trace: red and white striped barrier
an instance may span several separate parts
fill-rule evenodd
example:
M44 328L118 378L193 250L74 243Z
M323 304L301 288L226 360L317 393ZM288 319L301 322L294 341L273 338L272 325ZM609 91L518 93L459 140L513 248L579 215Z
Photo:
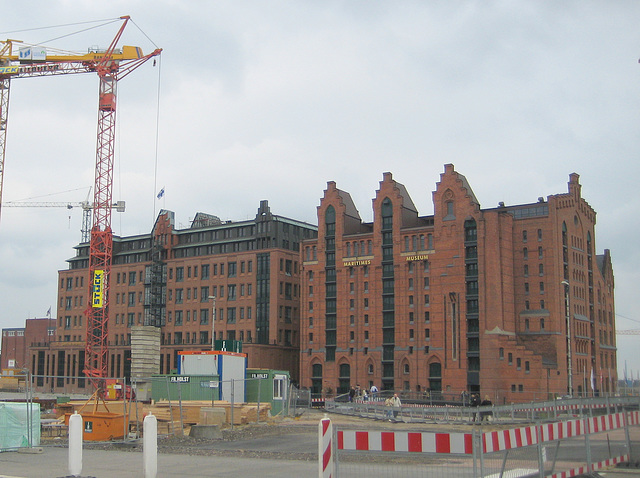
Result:
M622 428L624 426L624 422L623 413L619 413L615 414L596 417L591 418L588 420L589 426L589 431L592 433L596 433L609 430Z
M584 474L586 474L596 470L615 465L619 463L627 462L629 459L629 455L621 455L621 456L613 458L608 459L601 462L596 463L592 465L590 470L588 466L583 466L551 475L547 478L569 478Z
M533 445L538 443L538 437L535 426L522 428L489 432L483 433L482 437L483 447L483 452L488 453Z
M350 451L407 452L448 454L473 454L473 442L472 433L403 432L340 430L337 433L337 449ZM623 428L625 419L622 413L603 416L506 430L487 432L482 434L483 453L489 453L524 447L547 442L610 430ZM627 412L627 421L629 425L640 425L640 412Z
M339 450L366 451L416 452L421 453L462 454L472 454L472 433L438 433L414 432L355 431L343 430L337 432L337 446Z
M561 422L546 424L540 426L541 441L544 442L553 441L561 439L575 437L583 435L587 432L585 420L580 419L578 420L573 420Z
M335 477L335 465L333 453L333 427L329 418L323 418L319 424L319 451L318 455L319 459L319 478L331 478Z
M537 426L483 433L483 452L488 453L501 451L552 441L581 436L590 433L597 433L624 427L624 418L623 413L619 413L597 417L545 424ZM639 425L640 412L627 412L627 420L630 425Z

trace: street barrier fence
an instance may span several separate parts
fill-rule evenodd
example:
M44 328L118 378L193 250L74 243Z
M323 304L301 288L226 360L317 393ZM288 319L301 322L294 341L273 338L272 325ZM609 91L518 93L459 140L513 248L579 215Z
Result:
M432 477L506 477L510 478L529 477L566 478L596 471L622 463L635 462L640 458L640 411L631 411L565 421L551 422L511 429L484 431L475 425L470 432L441 433L430 431L358 430L336 429L334 439L329 440L326 435L331 428L328 417L321 422L324 434L319 440L323 444L321 460L323 470L335 465L336 477L360 475L397 478ZM334 451L327 447L329 442L333 443ZM331 457L335 463L327 463L327 457Z

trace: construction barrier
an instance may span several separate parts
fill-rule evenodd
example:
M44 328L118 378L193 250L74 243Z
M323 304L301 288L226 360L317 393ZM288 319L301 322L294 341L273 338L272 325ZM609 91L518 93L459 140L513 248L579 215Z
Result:
M334 459L333 428L330 418L324 417L319 424L319 478L332 478L336 476L335 471Z
M323 471L327 469L328 457L335 458L335 474L323 474L319 476L351 476L355 473L383 477L421 477L508 476L513 478L531 476L545 476L553 478L566 478L596 471L632 460L633 454L632 442L635 447L640 446L640 412L632 411L566 421L547 423L505 430L484 431L476 427L469 433L443 433L428 431L336 430L335 451L331 451L331 439L326 436L332 429L326 418L321 422L322 440L320 459ZM365 458L356 456L362 453L367 454Z

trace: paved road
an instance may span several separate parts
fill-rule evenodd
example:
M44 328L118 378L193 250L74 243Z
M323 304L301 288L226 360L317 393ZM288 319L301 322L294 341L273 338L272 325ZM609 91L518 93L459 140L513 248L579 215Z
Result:
M318 468L317 462L288 461L234 457L173 455L161 454L158 457L158 478L191 477L214 477L227 478L250 477L275 478L316 475ZM68 459L68 452L66 448L44 448L43 454L29 454L14 452L0 453L0 478L55 478L69 476ZM135 452L91 450L83 450L83 458L82 477L111 478L137 478L144 477L143 466L143 454Z

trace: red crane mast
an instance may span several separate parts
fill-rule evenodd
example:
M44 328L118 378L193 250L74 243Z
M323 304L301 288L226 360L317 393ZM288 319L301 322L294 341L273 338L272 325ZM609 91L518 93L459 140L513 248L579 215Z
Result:
M99 398L103 397L107 375L108 339L109 276L111 268L113 245L111 223L116 114L117 82L150 59L160 54L162 50L158 49L144 56L138 47L124 46L121 51L115 49L130 18L122 16L123 23L108 48L103 51L92 51L84 55L68 55L48 56L40 51L30 57L26 54L14 55L12 51L13 41L0 42L0 204L1 208L6 131L10 80L16 78L95 72L99 78L98 118L92 227L90 237L89 260L89 284L88 305L86 311L86 336L84 373L92 382Z

